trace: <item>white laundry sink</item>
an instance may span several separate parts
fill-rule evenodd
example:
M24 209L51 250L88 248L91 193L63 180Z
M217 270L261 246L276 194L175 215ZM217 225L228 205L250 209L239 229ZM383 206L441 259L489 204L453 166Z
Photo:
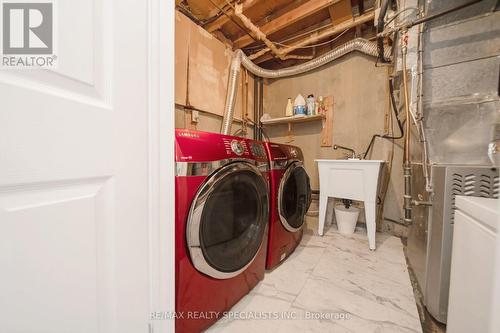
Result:
M319 235L323 235L328 197L342 198L360 201L364 202L365 213L369 248L375 250L376 208L376 201L380 169L382 165L386 161L378 160L373 160L345 159L341 160L331 159L319 159L315 160L318 164L320 192L319 226L318 231Z

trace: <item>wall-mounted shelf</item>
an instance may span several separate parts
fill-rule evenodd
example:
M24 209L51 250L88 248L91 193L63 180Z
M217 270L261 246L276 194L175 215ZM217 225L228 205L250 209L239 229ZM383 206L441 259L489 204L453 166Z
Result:
M333 143L332 126L333 128L333 113L334 101L333 96L324 96L324 105L326 108L326 114L320 114L312 116L298 116L275 118L267 120L261 121L261 124L266 126L281 125L288 125L288 130L287 134L288 138L288 142L292 142L294 139L293 128L293 124L300 123L322 120L321 133L321 147L331 147Z
M287 117L275 118L267 120L263 120L260 122L264 125L277 125L282 124L297 123L313 121L326 119L326 115L315 115L311 116L297 116Z

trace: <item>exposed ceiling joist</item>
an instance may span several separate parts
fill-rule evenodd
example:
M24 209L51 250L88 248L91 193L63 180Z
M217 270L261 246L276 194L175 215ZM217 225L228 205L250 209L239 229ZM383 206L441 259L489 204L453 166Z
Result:
M227 13L222 15L221 16L212 22L208 23L204 27L207 31L212 32L219 29L225 24L231 20L228 16L233 17L234 15L234 10L235 9L231 8L225 12ZM242 4L243 8L243 12L249 9L255 5L256 3L260 1L261 0L245 0Z
M335 25L347 20L352 19L353 15L352 14L351 0L343 0L339 2L328 7L329 12L331 20L333 25Z
M273 59L278 60L267 64L278 68L295 64L289 59L295 59L299 61L312 58L329 50L335 43L374 34L373 18L373 0L196 0L175 0L179 9L186 11L188 16L232 49L244 48L251 60L257 63L266 62Z
M319 11L341 1L342 0L311 0L296 8L263 25L263 26L259 28L261 32L267 35L280 30L294 23ZM241 48L247 46L253 42L252 38L246 35L244 35L234 41L235 48Z
M306 37L295 42L287 47L280 48L278 52L279 54L284 56L295 50L300 48L323 40L327 38L341 33L346 30L354 28L360 25L370 21L374 21L374 11L371 11L352 19L343 22L337 25L333 25L320 31L312 33ZM264 55L263 57L260 57L254 62L259 63L272 59L272 56L268 55ZM257 52L260 56L264 54L263 50ZM250 56L251 60L254 57Z
M374 11L372 11L352 19L343 22L339 24L313 34L307 38L305 38L283 49L282 52L288 53L293 51L301 47L306 46L310 44L315 43L324 39L340 33L346 30L350 29L367 22L374 20Z
M236 5L235 12L235 14L241 21L245 26L247 28L251 31L252 35L258 40L259 40L263 41L268 48L277 56L281 58L278 52L278 50L277 46L272 43L260 29L251 22L251 20L246 17L242 12L242 6L240 5Z

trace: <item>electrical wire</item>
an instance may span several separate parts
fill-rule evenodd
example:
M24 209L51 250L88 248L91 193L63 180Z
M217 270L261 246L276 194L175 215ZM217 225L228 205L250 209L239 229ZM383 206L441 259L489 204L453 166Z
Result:
M266 142L270 142L270 139L265 130L263 126L259 124L258 124L254 121L249 118L248 117L247 121L256 127L260 129L261 129L263 135Z
M383 214L385 201L387 194L392 172L394 157L395 145L395 141L393 138L392 140L390 156L388 162L386 174L386 178L384 180L381 191L380 196L377 196L378 202L378 208L377 215L381 220L385 220ZM390 112L390 127L392 136L394 136L394 117L395 115L397 120L397 112ZM395 104L393 93L393 89L391 89L392 84L389 80L389 91L391 102L392 108Z
M296 47L292 45L283 44L278 42L275 42L275 44L285 47L293 47L296 49L303 49L312 48L320 46L326 45L335 41L343 35L348 31L351 30L348 28L338 35L330 40L316 44L313 44L305 46L300 47Z
M385 22L384 27L386 27L395 19L401 14L405 12L406 11L410 10L414 10L418 12L420 12L420 9L416 7L407 7L395 13L389 20Z
M380 6L380 10L376 22L377 42L378 58L377 63L379 62L385 64L390 62L390 60L386 59L384 55L385 51L384 50L384 38L378 35L384 30L384 22L387 12L387 10L392 0L381 0Z
M313 33L329 27L331 25L326 25L319 27L300 34L286 38L277 42L272 42L275 43L281 43L296 39ZM243 50L251 50L256 49L263 48L267 47L263 44L260 44L260 45L245 47L247 48L243 48Z
M392 109L394 113L400 133L400 135L396 137L395 138L394 134L390 135L383 135L377 134L373 135L371 140L363 156L365 160L367 156L372 148L374 144L375 138L379 137L385 139L392 140L399 139L403 138L404 134L403 125L399 119L398 114L397 108L394 96L394 91L393 80L389 78L389 88L391 100ZM404 120L409 122L409 119Z
M348 31L351 30L348 28L335 37L330 40L316 44L314 44L298 47L291 45L283 44L279 42L274 42L274 44L281 46L285 48L291 47L295 49L307 49L314 48L332 43L336 41L338 39Z

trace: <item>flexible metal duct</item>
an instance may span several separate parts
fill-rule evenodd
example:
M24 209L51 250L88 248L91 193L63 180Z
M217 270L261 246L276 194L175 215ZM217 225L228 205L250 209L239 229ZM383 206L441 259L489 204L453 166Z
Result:
M231 135L231 126L233 121L234 113L234 108L236 100L237 94L241 62L243 52L239 48L233 56L227 90L225 104L221 133L227 135Z
M275 79L292 76L308 72L322 66L347 54L354 51L358 51L364 54L376 57L378 56L377 44L362 38L356 38L314 59L302 64L282 69L270 70L262 68L255 64L240 50L236 50L233 56L225 104L224 116L222 126L221 133L228 135L231 133L231 129L234 113L234 109L236 98L239 78L240 66L242 65L253 74L259 77ZM385 57L390 59L391 49L385 48Z

